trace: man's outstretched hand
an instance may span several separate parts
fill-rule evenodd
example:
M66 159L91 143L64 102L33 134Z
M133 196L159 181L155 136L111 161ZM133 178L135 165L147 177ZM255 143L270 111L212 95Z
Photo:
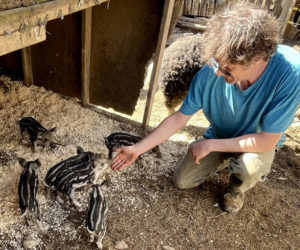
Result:
M134 162L137 158L139 156L135 151L133 147L134 146L123 146L117 149L114 151L119 153L114 157L112 161L111 168L115 171L121 171L128 166Z

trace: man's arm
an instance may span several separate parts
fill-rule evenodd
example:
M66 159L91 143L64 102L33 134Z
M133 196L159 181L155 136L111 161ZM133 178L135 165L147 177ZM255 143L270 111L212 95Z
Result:
M269 151L273 149L282 136L282 133L274 133L260 132L262 133L250 134L234 138L226 139L208 139L204 141L199 142L194 145L191 150L192 156L196 163L198 164L202 158L211 152L256 152L256 153Z
M123 146L115 151L120 152L113 160L111 167L114 170L121 170L128 166L136 160L138 156L166 140L176 132L185 126L191 117L191 115L185 115L179 111L177 111L171 115L161 122L157 128L142 140L136 144L129 146Z

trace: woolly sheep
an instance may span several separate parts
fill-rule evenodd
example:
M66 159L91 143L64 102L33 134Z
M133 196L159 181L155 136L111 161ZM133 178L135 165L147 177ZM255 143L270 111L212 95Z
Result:
M195 75L204 65L204 63L201 59L201 46L203 43L203 38L202 34L194 34L178 38L165 49L161 69L159 80L159 88L163 93L166 99L165 102L166 107L169 109L169 113L173 113L176 107L182 103L189 89L192 80Z

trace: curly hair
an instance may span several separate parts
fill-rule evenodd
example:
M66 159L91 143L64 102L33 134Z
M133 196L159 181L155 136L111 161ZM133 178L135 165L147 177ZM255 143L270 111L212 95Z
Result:
M271 12L248 2L238 2L227 6L224 11L216 14L208 21L206 32L204 34L207 44L202 49L202 59L209 63L212 58L222 59L232 64L248 65L262 58L265 60L269 60L275 53L278 45L279 37L279 26L278 22Z

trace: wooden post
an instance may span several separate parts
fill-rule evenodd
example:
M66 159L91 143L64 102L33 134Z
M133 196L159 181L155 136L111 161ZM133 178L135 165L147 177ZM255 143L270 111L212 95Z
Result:
M160 70L163 54L164 49L165 49L167 37L172 15L175 0L165 0L164 8L163 13L158 40L155 53L154 64L150 82L145 109L143 118L142 127L145 130L148 125L150 120L151 112L157 87Z
M192 3L192 9L191 14L197 16L198 14L198 10L200 6L200 1L198 1L194 0Z
M31 53L31 49L30 47L26 47L21 50L22 54L22 63L24 79L24 82L26 86L30 86L33 85L33 77L32 66Z
M270 9L271 3L272 5L272 0L264 0L262 7L268 9Z
M190 15L191 13L192 15L192 0L185 0L184 3L184 14Z
M209 0L208 3L208 10L207 14L208 16L212 16L214 14L215 6L215 1L213 0Z
M296 1L297 0L291 0L291 2L289 6L286 2L285 8L289 8L287 12L286 10L286 16L280 20L282 20L281 24L282 23L280 31L280 35L283 36L284 36L284 35L286 31L288 26L288 22L291 17L292 12L294 7L295 7ZM289 36L289 35L288 33L287 38L293 39Z
M89 104L89 100L90 78L90 67L91 45L91 37L92 15L92 7L82 11L82 44L81 73L82 83L81 94L82 102L84 106L88 105Z
M207 16L207 12L208 0L202 0L201 3L201 7L199 9L198 15L203 16Z

